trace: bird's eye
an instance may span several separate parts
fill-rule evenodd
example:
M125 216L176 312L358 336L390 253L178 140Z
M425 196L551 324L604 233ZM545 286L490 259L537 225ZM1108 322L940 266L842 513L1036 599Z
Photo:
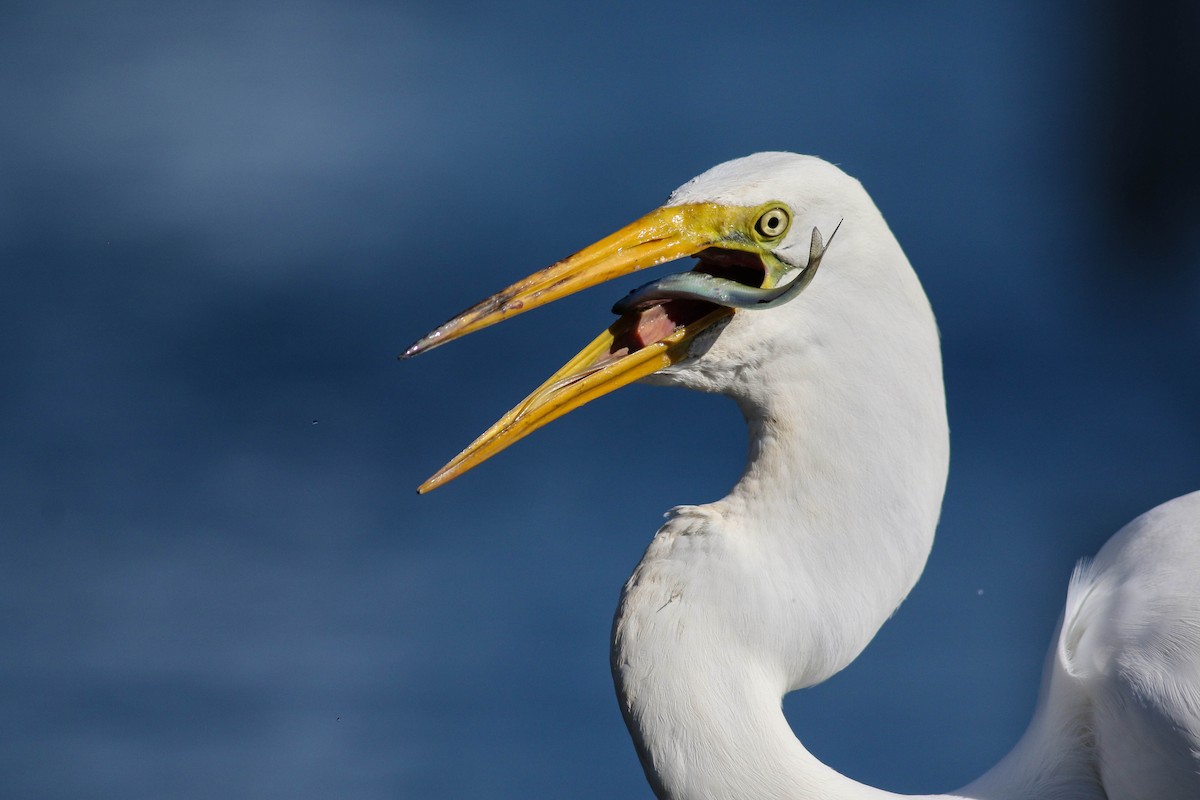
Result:
M755 232L760 236L767 239L779 238L787 229L790 222L790 216L787 210L781 207L773 207L761 215L755 223Z

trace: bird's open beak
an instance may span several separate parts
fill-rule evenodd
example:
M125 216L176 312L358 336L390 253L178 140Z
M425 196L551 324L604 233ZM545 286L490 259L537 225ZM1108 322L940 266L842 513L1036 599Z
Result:
M413 344L401 357L411 357L469 333L589 287L652 266L717 247L727 262L741 255L762 253L751 231L762 208L725 206L709 203L662 207L585 249L514 284L460 314ZM425 493L457 477L538 428L592 400L686 358L689 341L705 329L733 314L733 309L715 303L692 300L672 300L625 314L449 463L422 484L417 491Z

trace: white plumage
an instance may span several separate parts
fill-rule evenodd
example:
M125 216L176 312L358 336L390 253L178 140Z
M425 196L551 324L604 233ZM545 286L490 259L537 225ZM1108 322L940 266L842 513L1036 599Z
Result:
M612 665L619 701L650 782L660 797L693 800L854 800L895 796L844 777L815 759L792 734L779 705L784 693L825 680L853 660L914 586L932 544L948 467L948 437L937 330L919 281L876 207L858 182L818 158L766 152L720 165L679 187L663 209L626 228L641 246L688 239L668 255L695 253L713 274L720 259L760 257L767 286L782 271L803 269L813 229L839 232L820 261L820 273L793 302L676 325L682 340L621 348L622 333L601 339L558 375L460 457L463 470L557 414L536 415L615 363L660 348L664 354L651 381L729 395L740 405L750 429L750 454L744 474L727 497L712 504L674 508L624 589L613 629ZM1197 800L1200 796L1200 492L1161 505L1124 528L1071 581L1062 622L1047 659L1038 705L1025 736L995 768L949 797L995 800ZM411 354L554 297L529 286L535 275L466 313L413 347ZM596 272L593 262L631 261L634 245L601 243L547 270L543 286L563 276ZM775 205L791 215L790 229L780 239L753 235L743 217ZM662 315L685 307L670 300L653 311ZM606 383L579 402L619 386L624 378ZM626 272L664 260L641 256ZM714 208L720 222L697 222ZM636 312L625 323L641 330Z

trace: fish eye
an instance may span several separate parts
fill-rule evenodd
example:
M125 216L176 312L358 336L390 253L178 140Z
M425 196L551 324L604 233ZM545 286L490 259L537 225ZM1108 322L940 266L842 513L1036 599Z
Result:
M774 239L779 237L789 228L790 216L787 210L781 207L772 207L763 213L755 223L755 232L761 237L767 239Z

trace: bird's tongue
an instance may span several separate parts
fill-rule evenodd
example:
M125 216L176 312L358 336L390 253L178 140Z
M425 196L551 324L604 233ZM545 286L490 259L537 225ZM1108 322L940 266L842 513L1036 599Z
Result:
M614 325L612 329L614 336L609 354L613 356L624 356L662 340L680 328L698 320L714 308L713 304L694 300L670 300L622 316Z
M661 340L676 330L677 324L671 317L669 311L669 304L659 304L651 307L639 313L635 328L634 334L642 347Z

